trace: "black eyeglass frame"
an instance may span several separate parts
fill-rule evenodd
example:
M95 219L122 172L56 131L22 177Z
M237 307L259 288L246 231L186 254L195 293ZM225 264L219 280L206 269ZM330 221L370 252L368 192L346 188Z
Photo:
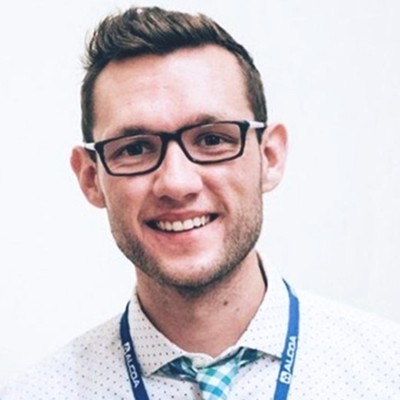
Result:
M250 129L256 129L259 141L262 133L266 129L267 125L265 122L246 120L241 120L239 121L219 121L208 123L203 123L184 127L174 132L163 132L153 133L150 135L160 137L161 141L161 149L159 158L156 164L152 167L143 171L131 173L117 173L110 170L105 158L104 147L109 143L131 136L135 136L139 134L135 134L116 137L102 141L87 143L83 143L83 146L90 154L97 153L99 156L103 166L108 174L112 176L132 176L143 175L154 171L160 167L165 157L169 141L176 141L187 158L192 162L198 164L216 164L232 160L238 158L243 155L247 134ZM187 131L197 127L206 126L215 124L234 124L238 126L240 130L240 138L241 142L239 150L236 154L229 157L217 160L199 160L191 156L187 150L182 139L182 135Z

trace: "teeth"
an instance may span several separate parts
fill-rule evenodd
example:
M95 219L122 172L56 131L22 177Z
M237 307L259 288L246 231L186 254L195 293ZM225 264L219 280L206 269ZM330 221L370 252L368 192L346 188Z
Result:
M183 223L183 228L186 230L193 229L194 225L193 221L191 220L185 220Z
M181 231L185 228L183 228L183 223L180 221L174 221L172 224L172 230L175 231Z
M183 221L178 220L176 221L158 221L156 224L159 229L165 231L169 231L178 232L185 231L204 226L209 223L210 219L210 215L206 215L208 216L196 217L192 219L188 219Z
M163 229L168 230L170 230L168 231L172 230L172 226L171 222L167 221L166 223L165 221L165 228Z

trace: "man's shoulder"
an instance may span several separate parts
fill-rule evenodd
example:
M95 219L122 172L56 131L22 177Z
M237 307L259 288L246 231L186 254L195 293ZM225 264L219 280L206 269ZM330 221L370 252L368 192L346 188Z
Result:
M380 335L384 333L388 334L392 333L396 335L400 332L400 324L383 317L334 300L330 299L308 292L300 291L299 294L302 311L302 316L309 325L317 324L323 327L329 324L329 330L336 326L341 329L346 328L355 330L357 332L363 331L365 333L377 333Z
M382 317L317 295L304 292L299 293L302 320L301 325L303 331L300 337L304 344L320 348L322 355L331 352L339 352L343 354L352 355L354 359L371 360L384 363L389 360L400 356L400 324Z
M0 392L0 400L6 400L40 398L40 399L57 398L61 396L72 398L79 398L73 394L83 389L79 386L83 384L90 390L90 381L95 385L95 381L105 373L103 366L106 360L117 372L123 365L123 358L120 354L119 325L119 315L77 337L60 349L48 356L15 379Z
M302 399L307 392L307 398L370 399L374 398L399 399L400 365L400 326L396 323L381 317L335 301L302 291L297 291L300 307L300 326L298 342L298 347L292 391Z
M108 355L108 353L120 348L119 329L119 325L120 315L113 318L93 328L74 339L53 354L44 359L39 365L55 364L59 363L65 365L72 362L75 366L78 363L90 363L95 358Z

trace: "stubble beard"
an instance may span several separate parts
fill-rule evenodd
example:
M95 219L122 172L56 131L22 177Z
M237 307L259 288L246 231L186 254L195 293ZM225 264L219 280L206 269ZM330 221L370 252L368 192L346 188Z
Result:
M113 235L120 250L132 263L150 278L158 282L161 286L168 287L175 290L185 297L196 297L202 295L223 282L227 281L241 266L243 261L254 247L260 235L262 224L263 209L261 188L253 200L248 202L246 207L239 210L234 227L223 240L223 247L212 262L201 266L202 270L209 271L203 278L195 279L179 278L166 273L167 269L163 260L150 253L145 246L128 228L124 221L118 221L110 217L111 229Z

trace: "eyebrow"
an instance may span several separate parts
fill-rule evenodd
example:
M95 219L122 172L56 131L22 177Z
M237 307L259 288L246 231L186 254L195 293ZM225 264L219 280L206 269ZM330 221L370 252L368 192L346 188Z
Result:
M116 131L116 134L111 137L115 138L127 136L131 136L141 134L171 133L170 131L156 130L149 129L143 125L130 125ZM174 131L176 131L192 127L193 126L205 124L214 123L220 121L227 120L221 116L208 114L200 114L195 117L191 119L189 119L186 123Z

